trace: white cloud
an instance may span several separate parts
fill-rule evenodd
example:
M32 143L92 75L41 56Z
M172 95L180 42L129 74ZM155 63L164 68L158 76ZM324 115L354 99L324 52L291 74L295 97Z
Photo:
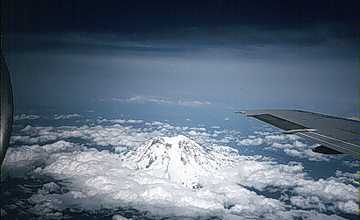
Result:
M334 214L330 215L328 215L316 212L317 211L312 211L296 210L292 210L288 212L283 214L282 217L286 219L303 219L322 220L345 220L345 218L343 218Z
M335 174L338 180L342 181L344 183L350 183L354 185L359 185L359 174L357 173L341 172L343 171L337 170Z
M246 138L248 139L244 139L240 141L238 141L239 146L240 145L247 145L245 146L254 145L260 145L264 143L264 140L261 138Z
M113 215L112 218L112 220L127 220L129 219L120 215Z
M169 98L152 96L147 96L137 95L139 96L135 96L124 99L118 98L113 98L114 101L126 102L133 103L142 104L146 103L161 104L173 105L186 106L193 107L200 106L209 105L212 103L208 101L192 100L186 100Z
M76 204L82 208L88 210L99 209L99 203L106 207L110 207L133 204L135 208L149 210L153 213L168 215L176 215L183 214L191 216L195 213L202 215L213 213L224 215L226 213L245 218L250 216L257 217L265 215L271 218L289 215L285 204L278 200L259 195L243 186L253 187L262 190L269 186L276 187L295 187L295 191L308 200L311 199L319 202L315 208L321 211L332 211L326 203L331 203L335 210L340 210L351 213L356 213L357 207L352 206L356 203L357 194L352 196L356 188L348 185L326 180L317 181L305 179L302 166L298 164L290 165L281 165L273 162L263 161L250 157L236 156L236 161L233 156L230 157L225 154L216 155L219 159L223 157L233 160L228 168L210 171L210 176L204 176L199 179L202 188L198 190L189 189L168 178L162 178L148 169L137 170L136 166L132 165L134 161L132 158L128 161L117 154L88 148L80 151L70 148L65 152L58 150L66 148L61 147L49 152L51 156L42 155L43 149L52 148L48 146L32 146L41 153L34 158L41 158L46 167L36 169L36 173L50 175L59 180L66 180L71 185L71 191L67 193L55 193L60 191L56 185L52 184L44 185L42 191L30 198L35 205L35 211L42 213L47 211L52 215L59 212L68 205ZM299 197L295 197L290 200L295 205L304 208L309 208L305 201L301 201ZM333 186L331 195L328 195L329 185ZM226 204L231 206L226 212ZM23 153L23 148L17 150ZM344 192L349 196L343 197Z
M20 115L15 115L14 118L14 120L35 120L40 118L40 116L32 114L18 114Z
M104 151L98 151L94 149L88 149L84 151L79 151L56 153L52 152L52 158L44 160L45 167L35 172L53 176L59 180L65 180L70 181L72 191L63 194L53 193L59 191L58 187L53 184L44 185L42 190L29 199L34 204L33 211L49 216L53 216L61 212L62 208L70 208L66 205L75 204L86 210L100 209L99 204L106 207L132 204L139 209L147 209L161 215L181 215L190 216L194 214L206 215L210 213L216 213L220 215L225 212L224 204L228 203L234 206L229 209L230 213L238 216L270 214L275 211L285 211L285 206L279 201L259 195L235 183L223 184L223 174L214 170L209 173L210 177L205 176L200 179L203 188L195 191L175 182L171 179L160 177L147 169L138 170L132 166L133 160L125 161L119 155ZM258 208L258 204L262 204L262 209ZM71 200L70 204L66 204L67 200Z
M287 148L283 150L287 155L300 158L305 158L311 161L329 161L331 156L323 154L313 152L312 149L299 150L295 149L289 149Z
M59 141L54 143L45 145L41 145L21 146L21 148L9 148L5 158L5 162L6 166L11 167L11 175L18 176L23 176L27 172L36 169L37 165L42 163L45 161L49 160L52 154L72 150L76 150L80 149L80 147L69 142L63 141Z
M247 146L255 146L264 145L265 149L276 150L282 150L286 154L293 157L299 157L297 158L307 159L311 161L329 161L332 156L313 152L312 149L316 147L315 145L309 146L302 142L301 138L295 135L276 134L272 134L269 132L265 132L257 131L253 133L256 135L250 135L246 138L244 138L238 141L237 144Z
M355 175L338 171L334 177L316 180L309 177L300 163L281 164L260 156L242 156L234 149L227 145L232 142L241 143L245 145L265 143L278 149L308 149L300 139L289 136L252 137L242 140L238 132L229 130L214 130L201 127L187 129L163 122L145 122L141 120L125 120L121 121L105 120L90 126L86 125L82 126L38 127L27 126L16 135L13 141L21 141L30 145L17 148L9 148L4 167L11 175L21 172L36 175L52 176L63 185L48 183L28 200L33 204L32 208L33 213L45 214L49 217L62 218L62 210L75 206L85 210L93 210L123 206L129 206L158 215L192 216L197 215L215 215L230 219L256 217L254 218L287 219L295 217L333 219L340 219L335 214L341 212L356 215L358 202L357 189L354 185ZM197 144L194 152L202 158L210 158L201 161L199 167L189 159L181 159L178 155L190 155L187 153L162 154L167 145L153 145L160 148L150 154L146 153L149 148L148 143L156 137L172 137L181 134L191 137ZM288 198L275 198L267 197L254 191L264 192L269 188L283 192L289 191ZM159 168L168 163L169 158L177 163L176 168L165 171ZM79 144L61 139L76 137L86 140L85 144ZM205 164L210 161L212 169L204 169ZM193 189L191 183L198 183L199 189ZM189 175L175 173L180 169ZM92 146L101 147L106 150L96 149ZM332 215L321 214L318 212L325 212ZM47 144L50 139L55 143ZM289 141L292 146L286 146ZM141 159L145 155L147 160ZM136 126L141 123L145 126ZM156 165L156 169L151 168Z
M327 209L331 211L333 209L342 211L348 213L356 214L356 211L358 207L358 189L352 185L348 184L345 184L338 180L333 178L325 179L319 179L318 181L304 180L300 180L300 184L295 188L295 192L296 192L300 195L310 197L317 200L321 200L323 204L330 204Z
M64 114L59 115L55 114L57 115L54 115L54 119L57 120L61 120L75 118L81 117L82 116L76 113L75 114L71 114L63 115Z
M131 119L126 121L128 122L126 123L130 123L137 124L143 123L143 120L137 120Z
M308 197L298 196L294 196L290 198L290 200L291 204L304 209L315 209L321 211L326 211L326 207L321 201L319 198L320 197L312 196Z

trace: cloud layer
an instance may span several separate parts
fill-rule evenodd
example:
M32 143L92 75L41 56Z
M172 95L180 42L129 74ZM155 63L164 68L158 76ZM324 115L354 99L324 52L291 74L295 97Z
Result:
M150 216L175 216L179 217L212 216L229 219L247 218L284 219L299 217L314 219L341 219L338 213L356 215L358 205L356 174L338 172L333 177L316 180L310 177L300 162L280 163L270 158L259 156L242 156L230 145L248 146L266 143L271 150L300 148L299 152L306 148L298 137L291 135L274 135L269 133L259 132L244 138L239 132L227 129L198 127L181 127L162 122L146 122L142 120L126 119L98 119L89 125L77 126L41 127L27 126L14 136L12 142L24 145L17 148L10 148L6 158L5 169L10 175L28 175L38 178L44 176L50 177L54 180L46 183L34 194L26 200L32 213L50 218L62 218L64 211L76 207L86 211L100 210L104 208L131 207L141 211L150 211ZM166 160L175 161L176 155L192 155L187 153L164 154L163 150L177 146L179 138L186 141L185 147L193 146L197 155L203 158L210 157L212 161L222 165L212 165L210 170L205 169L200 173L188 173L192 170L182 167L181 163L197 164L190 161L196 156L191 156L189 160L180 159L175 163L181 166L173 170L161 171L163 167L168 167ZM151 152L159 152L144 160L135 159L148 154L149 146L153 146ZM188 175L174 176L180 168ZM197 186L185 184L188 176L191 183L196 180ZM164 140L163 144L150 145L155 140ZM156 162L158 157L166 158ZM312 155L303 154L312 159ZM75 141L76 138L83 141Z
M191 100L173 99L172 99L164 97L146 96L136 95L138 96L134 96L124 99L118 98L114 98L111 100L116 101L125 102L129 103L144 104L148 103L153 104L158 104L175 105L191 107L202 106L212 104L208 101Z
M18 114L20 115L15 115L14 118L14 120L35 120L40 118L40 116L32 114Z

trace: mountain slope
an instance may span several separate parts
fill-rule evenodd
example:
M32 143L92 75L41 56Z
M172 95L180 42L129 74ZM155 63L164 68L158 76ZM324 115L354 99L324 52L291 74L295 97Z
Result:
M219 156L219 158L209 150L211 149L207 149L188 138L182 135L172 137L158 137L151 140L141 147L136 150L128 159L129 159L136 163L137 169L145 171L150 174L162 178L166 178L173 182L179 183L190 188L197 188L201 187L199 180L199 176L205 176L216 170L225 163Z

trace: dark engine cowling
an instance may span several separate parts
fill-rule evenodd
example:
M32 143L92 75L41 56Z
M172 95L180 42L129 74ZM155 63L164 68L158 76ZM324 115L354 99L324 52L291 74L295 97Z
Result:
M1 122L0 133L0 168L4 160L7 149L9 145L10 137L12 128L13 118L13 97L11 84L10 75L4 58L2 52L0 52L0 71L1 77L0 81L1 85L0 89L1 93L1 117L0 124Z
M323 145L319 145L321 146L318 146L312 149L313 152L325 154L343 154L340 152L330 148Z

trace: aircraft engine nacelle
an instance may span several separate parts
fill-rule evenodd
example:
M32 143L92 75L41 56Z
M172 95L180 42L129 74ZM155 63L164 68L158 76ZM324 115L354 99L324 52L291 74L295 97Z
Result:
M0 81L1 85L0 90L1 100L0 131L0 168L4 160L7 149L9 145L10 137L12 128L13 118L13 97L10 76L5 60L1 52L0 55L0 71L1 77Z

